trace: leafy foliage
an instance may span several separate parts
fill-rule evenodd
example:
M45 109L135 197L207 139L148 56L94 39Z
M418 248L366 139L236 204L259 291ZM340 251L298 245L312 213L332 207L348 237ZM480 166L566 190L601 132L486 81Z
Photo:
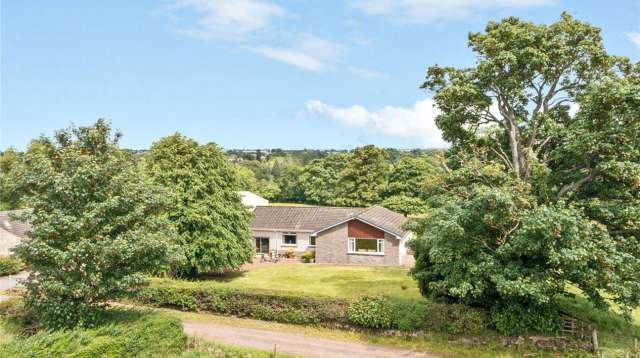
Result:
M237 172L221 149L212 143L200 145L195 141L177 134L163 138L153 144L144 161L145 172L153 182L164 187L168 191L171 204L166 216L179 233L179 242L186 254L187 261L179 270L180 274L191 275L206 272L218 272L237 269L241 265L251 259L253 252L248 224L251 216L243 206L237 191L239 187Z
M19 272L25 268L25 266L23 262L17 258L13 256L0 256L0 276L3 276L15 274Z
M429 301L425 308L423 323L425 329L433 331L437 331L450 334L480 334L488 328L488 324L486 314L484 310L461 304L444 303Z
M364 297L349 304L348 312L349 320L353 323L360 326L368 328L390 328L392 324L392 310L385 297Z
M338 153L327 156L326 158L313 160L307 165L303 169L299 179L299 184L304 194L305 202L313 204L327 204L336 198L336 188L338 181L338 175L344 168L350 155L343 153Z
M11 148L9 148L0 154L0 210L9 210L21 208L24 204L24 193L19 188L16 182L16 176L19 173L23 158L20 153Z
M505 334L514 336L524 333L529 330L550 333L558 332L562 325L562 320L556 308L552 306L532 304L523 305L516 302L508 302L493 307L490 312L491 322L494 327L500 332Z
M58 131L53 139L41 138L25 155L25 170L18 176L20 186L28 195L28 203L32 210L24 213L23 217L32 227L30 236L15 248L16 255L32 270L25 284L26 289L25 300L26 306L38 314L45 325L54 327L84 325L95 322L106 301L129 295L146 282L144 274L161 270L169 263L178 260L181 256L172 242L174 235L167 222L160 217L166 203L162 192L141 177L133 160L118 149L119 134L111 135L109 123L99 119L93 126Z
M415 197L411 197L403 195L395 195L387 198L382 201L381 205L386 208L406 215L413 214L417 214L425 212L428 208L426 203L423 199Z
M555 131L569 118L568 105L575 102L576 96L595 80L611 72L615 64L621 60L606 53L598 28L577 20L567 13L563 13L559 21L550 25L537 25L511 16L499 22L489 22L484 32L469 33L469 47L476 53L477 65L472 68L461 69L450 67L430 66L423 88L435 91L434 99L442 112L436 119L436 123L443 133L444 139L451 142L456 149L467 149L471 146L478 145L489 147L497 160L501 160L518 178L528 178L531 174L532 165L547 154ZM482 132L482 126L489 126L495 130Z
M372 145L368 145L354 149L350 154L350 157L345 167L340 171L336 189L336 196L331 202L336 205L351 206L369 206L379 203L385 186L385 179L388 168L385 151Z

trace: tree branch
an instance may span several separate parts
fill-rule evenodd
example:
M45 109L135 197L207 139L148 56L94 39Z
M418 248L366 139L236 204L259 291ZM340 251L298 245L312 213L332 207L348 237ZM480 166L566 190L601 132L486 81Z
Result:
M588 175L584 177L577 181L572 182L563 186L559 191L557 195L558 199L562 197L566 194L578 189L580 187L585 183L590 180L594 177L594 170L590 171Z

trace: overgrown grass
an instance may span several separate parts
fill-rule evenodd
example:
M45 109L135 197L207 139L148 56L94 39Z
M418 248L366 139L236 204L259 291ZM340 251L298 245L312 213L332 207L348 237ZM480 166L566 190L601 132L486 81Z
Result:
M52 331L42 331L30 336L16 338L0 345L0 357L60 357L64 356L85 357L111 357L134 356L143 357L176 356L182 353L186 342L186 338L182 331L182 326L178 319L155 313L149 313L145 314L133 311L116 311L106 324L94 328Z
M190 337L187 346L187 351L182 354L179 358L207 358L211 357L222 358L235 358L239 357L248 358L273 358L273 352L238 346L208 341L193 337ZM277 358L290 358L299 357L301 356L291 355L277 351Z
M310 264L265 264L247 271L231 273L221 276L216 276L197 281L189 281L157 278L152 280L152 286L178 286L192 288L226 287L230 288L249 289L268 291L277 291L281 293L329 296L339 298L353 298L362 296L385 295L390 297L421 298L416 282L409 276L406 268L390 267L336 266L332 265Z

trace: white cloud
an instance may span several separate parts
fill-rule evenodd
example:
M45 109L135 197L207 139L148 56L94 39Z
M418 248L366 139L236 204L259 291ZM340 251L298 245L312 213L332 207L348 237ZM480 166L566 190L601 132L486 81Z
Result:
M625 33L629 40L632 42L640 49L640 33L636 32L628 32L626 33Z
M360 105L354 105L350 107L334 107L317 100L310 100L306 102L306 109L310 112L350 127L367 129L373 132L395 137L417 140L425 147L434 148L448 147L448 145L442 138L440 130L435 125L435 118L440 113L432 99L428 98L417 102L412 108L387 106L378 111L371 111Z
M465 18L482 9L495 9L519 7L527 7L549 5L557 4L558 0L352 0L351 5L355 9L359 10L368 15L378 15L387 17L396 22L407 23L428 23L437 20L455 18Z
M189 36L201 39L241 39L246 36L269 27L273 19L286 16L288 12L283 8L270 2L259 0L177 0L174 8L181 10L191 10L199 15L195 25L179 31Z
M376 79L387 78L391 77L388 74L380 72L376 70L366 68L354 67L348 67L348 71L353 75L361 78L368 79Z
M254 51L269 58L292 65L304 70L313 71L318 71L330 68L341 61L343 54L347 51L347 47L341 44L329 41L309 34L306 34L298 37L294 45L286 47L260 46L252 48Z
M179 33L196 39L226 41L233 46L238 46L271 59L285 63L307 71L318 72L326 70L335 70L363 78L381 78L387 75L374 70L355 67L349 67L343 63L344 54L350 49L345 45L309 34L288 32L273 26L274 20L293 16L288 10L268 0L174 0L173 5L166 9L169 17L176 25ZM353 37L345 40L362 46L370 40Z

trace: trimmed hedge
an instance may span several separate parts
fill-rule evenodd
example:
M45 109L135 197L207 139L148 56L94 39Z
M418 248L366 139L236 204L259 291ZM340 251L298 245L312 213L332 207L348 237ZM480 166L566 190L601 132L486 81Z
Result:
M322 298L299 296L290 296L259 292L249 292L244 290L220 288L211 289L167 287L151 287L143 290L137 299L143 303L161 307L171 307L186 311L204 311L241 317L246 317L263 320L297 324L344 324L348 323L346 311L348 306L348 301L340 299Z
M370 329L398 329L404 331L432 330L455 334L473 334L482 332L486 326L484 312L462 305L434 303L424 300L381 297L364 297L354 300L336 299L325 297L292 296L275 293L224 288L147 287L136 299L141 303L152 306L174 308L185 311L200 311L286 323L333 326L338 325L350 325Z
M3 276L15 274L19 272L25 268L24 263L16 257L10 256L0 256L0 276Z
M426 306L425 315L425 329L438 331L451 334L479 334L486 330L488 325L486 312L480 309L460 304L455 304L431 302Z

